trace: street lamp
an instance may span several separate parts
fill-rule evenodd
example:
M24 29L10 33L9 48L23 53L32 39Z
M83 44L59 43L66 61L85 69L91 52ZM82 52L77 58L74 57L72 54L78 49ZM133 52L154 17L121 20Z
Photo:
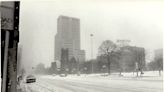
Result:
M90 34L91 40L91 60L93 59L93 34ZM91 61L91 62L91 70L93 74L93 61Z

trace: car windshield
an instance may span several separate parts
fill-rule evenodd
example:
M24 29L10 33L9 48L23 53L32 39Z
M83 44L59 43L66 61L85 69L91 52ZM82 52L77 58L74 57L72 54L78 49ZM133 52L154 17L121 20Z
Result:
M33 78L34 76L33 75L29 75L29 76L26 77L28 78Z

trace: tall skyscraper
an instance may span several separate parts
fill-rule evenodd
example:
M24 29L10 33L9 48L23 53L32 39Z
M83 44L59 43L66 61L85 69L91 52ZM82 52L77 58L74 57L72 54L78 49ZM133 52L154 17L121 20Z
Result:
M58 22L57 25L57 33L55 37L55 60L57 61L61 61L61 49L64 48L62 49L67 49L68 47L69 59L69 60L73 57L78 61L80 62L85 61L85 51L83 50L81 50L80 45L80 20L78 18L74 18L66 16L59 16L57 22Z

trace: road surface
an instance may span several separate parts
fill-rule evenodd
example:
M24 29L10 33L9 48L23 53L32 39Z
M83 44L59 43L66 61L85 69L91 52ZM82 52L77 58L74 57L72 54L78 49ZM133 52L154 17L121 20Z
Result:
M70 77L62 77L56 76L54 77L37 77L37 82L35 83L28 84L24 84L24 92L163 92L163 80L151 80L139 79L138 81L138 78L131 79L119 78L104 78L86 77L74 77L76 78Z

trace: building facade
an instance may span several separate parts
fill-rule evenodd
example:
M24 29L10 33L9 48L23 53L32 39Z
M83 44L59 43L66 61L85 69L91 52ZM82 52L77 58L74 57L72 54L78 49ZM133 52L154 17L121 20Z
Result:
M83 50L81 50L80 45L80 20L78 18L74 18L65 16L59 16L57 22L57 34L55 36L55 61L61 61L61 51L62 47L64 49L68 49L68 53L69 57L68 55L69 61L73 56L76 60L77 61L81 62L85 61L85 51Z

